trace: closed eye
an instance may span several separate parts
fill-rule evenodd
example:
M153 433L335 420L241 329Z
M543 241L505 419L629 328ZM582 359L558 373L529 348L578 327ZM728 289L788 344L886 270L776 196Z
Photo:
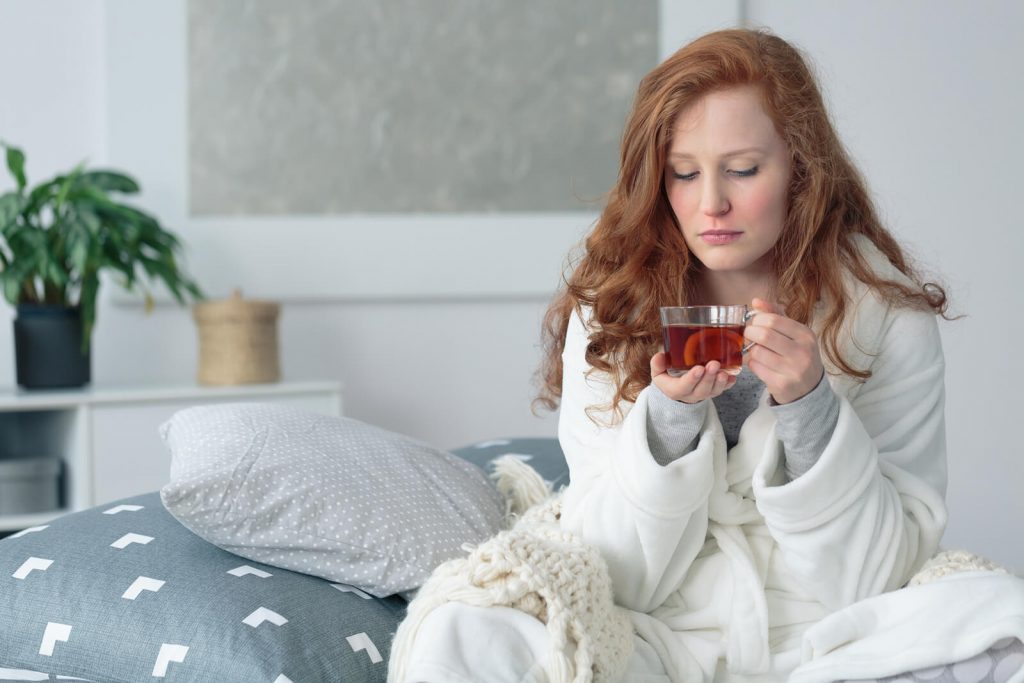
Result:
M756 175L760 168L756 165L747 169L731 170L726 171L731 175L741 177L750 177ZM673 178L683 181L693 181L699 174L698 170L691 173L685 174L673 172Z
M755 176L759 169L760 168L756 165L748 169L742 170L734 170L728 171L732 174L736 176L744 177Z

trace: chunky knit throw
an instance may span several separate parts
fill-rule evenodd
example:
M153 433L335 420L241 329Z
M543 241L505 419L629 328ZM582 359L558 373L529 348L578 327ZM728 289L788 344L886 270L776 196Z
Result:
M1009 573L1007 569L989 560L963 550L942 550L925 563L922 567L911 579L907 585L912 586L930 582L951 574L972 571L989 571L999 573Z
M632 629L627 613L614 605L609 574L597 550L559 526L560 496L551 496L536 505L537 499L550 493L533 469L513 458L496 463L499 488L505 493L513 516L524 507L530 507L511 527L473 549L467 557L454 559L438 567L408 607L407 616L397 631L390 655L388 681L404 681L406 660L421 623L429 612L450 600L477 606L504 606L519 609L545 623L551 640L546 672L551 683L617 681L633 649Z

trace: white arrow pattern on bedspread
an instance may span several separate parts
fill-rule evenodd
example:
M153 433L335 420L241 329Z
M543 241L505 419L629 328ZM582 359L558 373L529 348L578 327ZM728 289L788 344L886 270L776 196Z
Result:
M138 505L134 505L122 504L104 511L103 514L112 515L125 511L135 512L144 509L144 506Z
M9 681L50 681L54 680L50 674L24 669L12 669L0 667L0 679L6 683ZM86 683L94 683L88 679L81 678L70 676L58 675L55 680L62 681L82 681Z
M370 600L374 597L358 588L347 584L335 583L331 583L332 587L342 592L348 592L353 593L365 600Z
M49 525L41 525L27 528L20 531L9 536L10 539L18 538L30 533L36 533L49 528Z
M134 600L144 591L158 592L165 583L165 581L143 576L139 576L123 594L122 598Z
M168 644L166 643L161 645L152 674L153 677L161 678L165 677L170 662L183 663L190 647L178 644Z
M378 650L365 632L361 632L347 638L348 642L354 653L365 650L369 656L372 663L376 664L383 660Z
M131 544L136 543L144 545L149 543L154 539L151 537L135 533L128 533L111 544L111 547L122 549Z
M39 652L40 655L49 656L53 655L56 642L68 642L72 627L71 625L52 622L48 622L45 629Z
M13 578L24 580L33 570L46 571L52 564L54 560L36 557L30 557L12 574Z
M271 573L257 569L247 565L243 565L226 572L229 574L238 577L243 577L247 575L253 575L262 578L267 578L273 575Z
M242 622L255 628L259 627L265 620L275 625L280 626L288 622L288 620L279 614L264 607L260 607L245 618Z

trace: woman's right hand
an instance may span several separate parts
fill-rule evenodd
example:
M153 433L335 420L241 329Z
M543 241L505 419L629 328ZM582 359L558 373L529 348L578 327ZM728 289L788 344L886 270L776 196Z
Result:
M658 352L652 358L650 363L652 383L669 398L691 404L716 397L735 384L737 377L722 371L719 361L711 361L705 366L695 366L679 378L668 375L669 355L664 352Z

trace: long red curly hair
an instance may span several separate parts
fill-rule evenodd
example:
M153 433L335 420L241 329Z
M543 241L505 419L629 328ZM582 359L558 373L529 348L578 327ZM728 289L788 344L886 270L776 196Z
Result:
M849 305L841 274L848 271L893 305L930 309L943 316L947 306L946 292L934 283L923 283L896 240L881 224L861 176L851 162L830 121L815 79L797 48L766 31L735 29L710 33L681 48L642 79L622 137L619 174L596 225L585 240L585 251L546 313L543 326L544 359L539 371L540 391L535 404L554 410L561 396L563 352L569 318L583 306L591 307L594 326L586 353L587 364L612 376L617 388L611 407L617 410L621 401L633 401L650 382L649 358L661 347L660 306L693 304L700 262L689 252L667 198L663 180L675 122L681 113L711 91L742 85L759 85L765 111L790 150L792 167L786 224L770 255L787 316L807 325L818 300L827 302L820 335L825 355L842 371L863 381L871 372L850 366L839 352L838 335ZM864 261L853 241L856 234L864 235L917 287L879 278Z

